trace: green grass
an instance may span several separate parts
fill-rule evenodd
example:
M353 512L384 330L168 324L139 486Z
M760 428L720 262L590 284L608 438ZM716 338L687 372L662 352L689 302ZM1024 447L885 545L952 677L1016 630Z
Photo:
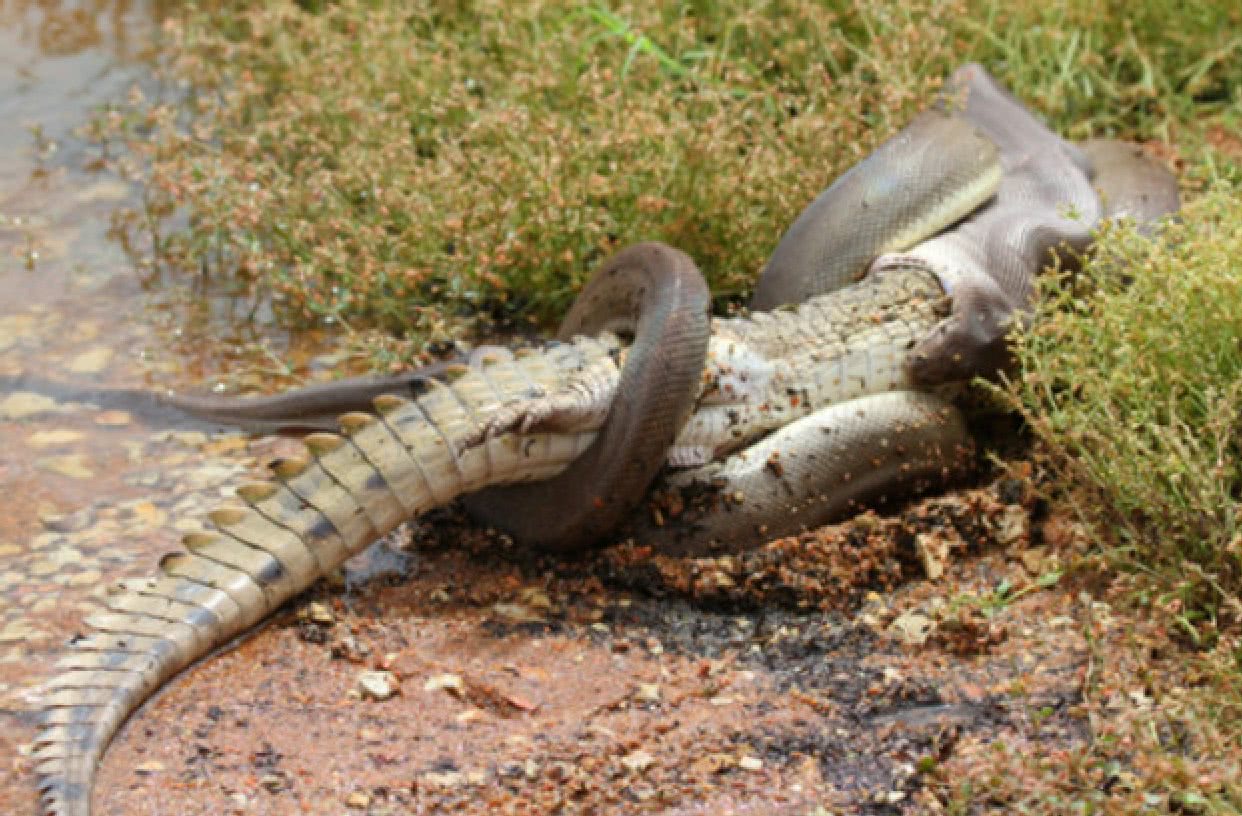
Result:
M343 323L422 341L473 332L495 319L552 325L602 258L627 242L655 238L677 245L695 257L722 298L742 296L786 225L815 193L908 119L954 66L979 59L1071 137L1106 132L1177 142L1195 119L1231 104L1242 79L1238 12L1225 1L1188 13L1173 5L1052 1L1016 11L1003 2L929 3L703 2L611 5L537 0L386 4L349 1L337 3L216 4L175 27L179 74L194 81L190 126L175 109L157 107L141 120L156 133L141 142L153 160L151 212L190 208L192 227L164 238L160 254L171 266L233 274L292 325Z

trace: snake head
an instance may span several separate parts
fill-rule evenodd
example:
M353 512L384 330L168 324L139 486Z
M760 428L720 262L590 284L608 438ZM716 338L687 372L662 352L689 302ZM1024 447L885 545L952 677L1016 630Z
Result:
M917 387L928 390L944 384L967 381L977 376L992 378L999 372L1011 368L1014 361L1006 337L1010 329L1024 314L991 279L980 276L962 282L952 294L951 313L914 347L907 361L911 377Z

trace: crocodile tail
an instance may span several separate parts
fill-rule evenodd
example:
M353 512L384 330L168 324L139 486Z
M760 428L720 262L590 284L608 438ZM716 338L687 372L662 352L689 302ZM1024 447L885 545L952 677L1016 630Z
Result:
M306 437L306 456L275 462L273 480L241 486L236 492L241 503L210 512L211 531L187 535L184 551L165 555L155 577L122 582L105 597L106 610L86 619L92 631L74 640L72 651L58 665L64 671L49 684L34 752L44 813L48 816L89 816L95 769L113 735L135 709L173 676L215 649L225 645L409 517L485 485L521 477L551 475L569 463L594 437L590 429L556 435L528 435L520 446L513 437L492 438L470 446L482 420L519 394L506 392L498 383L530 383L531 373L511 374L471 369L450 386L430 380L416 401L393 397L376 398L377 415L350 414L341 418L342 435L319 433ZM534 374L539 383L555 389L564 372L545 365ZM584 358L616 371L605 349ZM539 354L529 361L506 360L499 367L540 366Z

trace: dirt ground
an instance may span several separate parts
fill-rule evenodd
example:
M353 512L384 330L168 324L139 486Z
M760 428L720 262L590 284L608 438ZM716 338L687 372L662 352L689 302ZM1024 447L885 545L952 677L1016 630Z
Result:
M776 542L752 553L693 559L663 557L633 541L574 561L528 553L471 526L451 509L438 513L369 552L241 644L184 674L128 724L107 755L99 777L95 805L102 814L293 813L918 813L938 810L946 771L999 741L1043 753L1079 744L1089 735L1081 691L1091 658L1082 628L1098 604L1065 586L1041 587L1075 537L1014 479ZM40 517L45 530L8 616L37 630L0 667L14 703L4 738L16 757L3 792L16 795L7 812L33 813L33 767L27 755L41 680L49 674L48 659L79 625L84 602L115 573L149 570L135 553L118 558L115 541L164 549L234 485L297 444L289 440L157 431L130 447L143 491L127 502L107 493L68 515ZM26 440L66 420L22 422ZM128 465L104 460L84 467L124 475Z

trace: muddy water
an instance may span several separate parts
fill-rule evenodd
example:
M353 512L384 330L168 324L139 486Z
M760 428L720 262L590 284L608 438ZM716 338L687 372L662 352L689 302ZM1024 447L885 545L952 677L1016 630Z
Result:
M188 284L156 280L109 235L115 211L140 202L135 186L98 168L99 148L80 136L81 128L101 105L123 100L133 87L160 92L154 72L162 3L121 1L0 0L0 492L5 497L0 517L0 812L20 816L36 813L36 795L26 756L33 733L35 692L51 673L52 656L79 627L84 608L114 577L145 572L157 554L175 544L180 519L205 502L216 502L254 461L251 444L238 438L210 436L192 428L155 428L121 406L101 406L84 397L40 393L35 383L48 378L88 388L106 385L182 387L205 380L225 366L248 330L230 325L227 309L206 308Z

